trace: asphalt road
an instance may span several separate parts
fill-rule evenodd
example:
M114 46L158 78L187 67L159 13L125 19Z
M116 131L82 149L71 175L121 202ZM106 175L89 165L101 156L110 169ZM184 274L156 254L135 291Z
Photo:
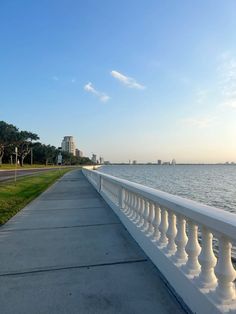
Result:
M60 167L56 167L54 168L41 168L23 169L17 169L17 177L27 176L28 175L32 175L36 174L40 172L46 172L54 170L56 170L60 169ZM15 176L15 170L0 170L0 181L2 181L13 180Z

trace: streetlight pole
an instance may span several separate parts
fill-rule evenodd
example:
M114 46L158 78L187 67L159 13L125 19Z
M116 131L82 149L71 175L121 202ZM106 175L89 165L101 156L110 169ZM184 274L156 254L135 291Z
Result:
M33 164L33 148L31 148L31 167Z
M18 149L19 148L15 147L15 157L16 155L15 160L15 183L16 185L17 173L17 169L18 155Z

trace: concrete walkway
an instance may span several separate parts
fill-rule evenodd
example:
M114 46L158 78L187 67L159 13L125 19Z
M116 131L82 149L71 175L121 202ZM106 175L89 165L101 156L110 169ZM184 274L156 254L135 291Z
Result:
M146 313L184 313L179 304L170 293L160 278L158 272L128 233L113 212L90 184L80 171L76 170L67 174L37 199L26 207L6 224L0 228L0 314L42 314L79 313L83 314L110 313L123 313L127 314Z

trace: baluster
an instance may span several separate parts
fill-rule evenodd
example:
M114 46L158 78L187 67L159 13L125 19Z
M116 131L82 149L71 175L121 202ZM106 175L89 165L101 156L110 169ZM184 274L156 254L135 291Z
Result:
M166 234L168 227L168 215L167 210L162 207L161 208L161 222L159 228L160 232L160 236L158 244L161 248L166 246L168 242L168 238L167 238Z
M127 191L128 195L127 202L127 210L125 212L126 215L128 215L130 211L130 205L131 195L129 191Z
M145 202L143 198L141 198L140 201L140 219L137 225L138 228L142 227L144 223L145 206Z
M140 222L141 212L141 201L140 196L137 195L137 205L136 203L137 208L137 212L136 219L134 219L134 224L138 224Z
M232 264L231 255L231 251L232 245L229 240L226 237L222 236L220 237L219 238L219 248L218 259L217 264L215 268L215 274L218 280L218 285L216 289L216 295L217 299L220 303L224 303L224 304L235 299L236 297L235 285L233 282L236 277L236 272Z
M131 218L130 216L130 220L133 221L137 218L137 196L138 195L134 194L134 199L133 210L133 214Z
M166 233L167 239L168 237L168 243L164 251L170 255L172 255L176 252L176 248L175 239L177 233L176 222L176 216L173 212L169 210L168 213L168 229Z
M133 204L134 196L132 192L130 192L130 197L129 208L129 212L127 213L127 217L130 218L132 216L133 212Z
M185 249L186 244L188 239L186 233L186 222L184 218L180 215L177 215L177 235L175 239L175 242L177 246L177 249L175 254L173 257L174 262L180 264L184 264L187 260L187 255Z
M139 221L140 217L140 199L139 195L136 195L136 215L134 220L133 221L136 225L138 221Z
M124 194L124 189L121 187L119 187L118 192L118 204L121 211L123 211L124 207L124 197L125 199Z
M148 236L151 236L152 235L154 230L152 229L154 229L152 224L154 219L154 205L151 201L149 204L149 213L148 218L149 226L146 232L147 237Z
M132 216L131 214L130 219L132 222L134 218L135 220L136 214L136 202L137 202L136 198L136 194L133 194L133 203L132 208L133 206Z
M130 193L129 208L129 210L127 214L127 218L128 217L132 214L133 210L132 203L133 205L133 194L131 191Z
M124 201L124 207L123 212L126 213L127 208L128 194L127 190L124 190L125 194Z
M130 217L131 222L136 215L136 194L133 193L133 197L132 208L132 215L131 213Z
M123 206L123 188L119 186L116 186L116 203L120 208L120 199L122 202L122 208Z
M133 206L134 200L134 196L132 192L130 192L130 196L129 209L129 213L127 215L128 219L129 218L132 216L133 212Z
M137 212L137 196L138 195L134 194L134 198L133 209L133 214L131 218L130 216L130 220L132 220L132 221L136 218Z
M201 231L202 231L201 235L202 239L201 246L202 247L201 252L198 259L201 266L201 270L200 274L198 278L198 283L201 288L208 288L206 289L214 288L217 282L217 279L214 273L214 268L216 264L216 258L213 251L212 246L212 242L213 236L211 232L205 227L203 226Z
M126 216L129 211L129 207L130 197L130 193L127 189L127 197L126 208L125 215L126 213Z
M187 253L188 257L187 263L186 264L183 269L188 274L193 276L198 275L201 269L201 267L198 261L198 257L200 253L201 249L201 248L198 241L198 226L195 224L190 220L189 219L188 226L188 241L185 249Z
M100 192L99 190L100 194L103 190L103 181L104 181L101 175L100 178Z
M153 243L154 242L157 242L159 240L160 236L159 226L160 222L160 210L159 205L155 205L157 204L153 205L155 206L154 211L155 211L155 215L153 223L154 231L152 238Z
M144 223L142 227L142 231L144 232L148 229L149 225L148 219L149 213L149 202L146 200L144 200L145 205L145 209L143 215Z

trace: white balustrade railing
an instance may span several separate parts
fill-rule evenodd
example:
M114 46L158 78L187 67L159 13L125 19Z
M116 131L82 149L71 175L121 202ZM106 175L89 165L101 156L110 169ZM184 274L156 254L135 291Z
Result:
M138 184L121 179L96 171L83 168L83 173L119 217L128 230L164 276L172 288L192 311L198 313L236 313L236 291L235 286L236 272L232 260L231 249L236 243L236 214L231 213L163 192ZM218 250L216 256L213 250L213 235L217 242Z

